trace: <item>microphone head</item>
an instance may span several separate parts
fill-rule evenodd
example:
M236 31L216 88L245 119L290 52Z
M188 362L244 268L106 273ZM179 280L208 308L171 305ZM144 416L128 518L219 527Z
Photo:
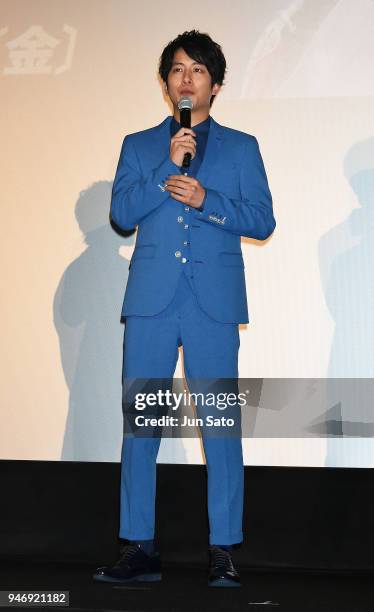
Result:
M178 103L178 109L180 110L187 109L192 110L193 106L193 104L191 98L187 96L185 96L181 98Z

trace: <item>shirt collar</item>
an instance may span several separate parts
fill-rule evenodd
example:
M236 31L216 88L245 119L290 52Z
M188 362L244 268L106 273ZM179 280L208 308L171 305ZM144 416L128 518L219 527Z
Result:
M210 116L208 116L208 118L196 125L192 128L196 133L198 135L207 134L209 130L210 124ZM173 115L172 117L170 127L171 136L174 136L176 133L181 127L180 123L178 123L175 119Z

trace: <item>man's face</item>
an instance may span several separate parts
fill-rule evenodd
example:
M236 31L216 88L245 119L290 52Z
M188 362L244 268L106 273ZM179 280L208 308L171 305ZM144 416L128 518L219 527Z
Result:
M187 96L191 98L193 105L193 112L205 110L209 114L211 96L217 94L220 89L220 85L216 84L212 85L211 77L205 65L197 62L188 56L182 48L175 52L171 69L169 73L167 82L168 90L168 94L175 108L182 97Z

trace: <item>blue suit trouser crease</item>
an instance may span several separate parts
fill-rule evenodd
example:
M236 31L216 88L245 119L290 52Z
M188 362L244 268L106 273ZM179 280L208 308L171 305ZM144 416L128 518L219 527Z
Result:
M190 392L194 379L238 378L239 329L237 324L217 322L204 313L197 303L192 279L183 271L173 300L166 309L154 316L126 316L125 323L123 363L123 378L125 384L126 379L173 378L178 358L178 346L183 345L185 375ZM241 542L243 538L242 526L243 508L244 476L241 436L210 437L202 433L208 480L209 544L232 544ZM161 439L157 437L124 437L121 458L120 526L119 537L131 540L154 539L155 525L156 473L156 461Z

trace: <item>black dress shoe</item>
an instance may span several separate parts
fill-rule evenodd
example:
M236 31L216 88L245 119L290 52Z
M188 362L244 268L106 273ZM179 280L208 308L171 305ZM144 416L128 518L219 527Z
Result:
M227 550L214 545L210 546L210 564L208 586L215 587L239 587L241 586L239 573L236 570L232 562L231 553Z
M121 550L121 557L113 567L105 566L97 568L93 575L93 580L101 582L124 583L142 581L152 582L161 580L161 562L159 553L155 552L150 555L146 554L139 544L127 544Z

